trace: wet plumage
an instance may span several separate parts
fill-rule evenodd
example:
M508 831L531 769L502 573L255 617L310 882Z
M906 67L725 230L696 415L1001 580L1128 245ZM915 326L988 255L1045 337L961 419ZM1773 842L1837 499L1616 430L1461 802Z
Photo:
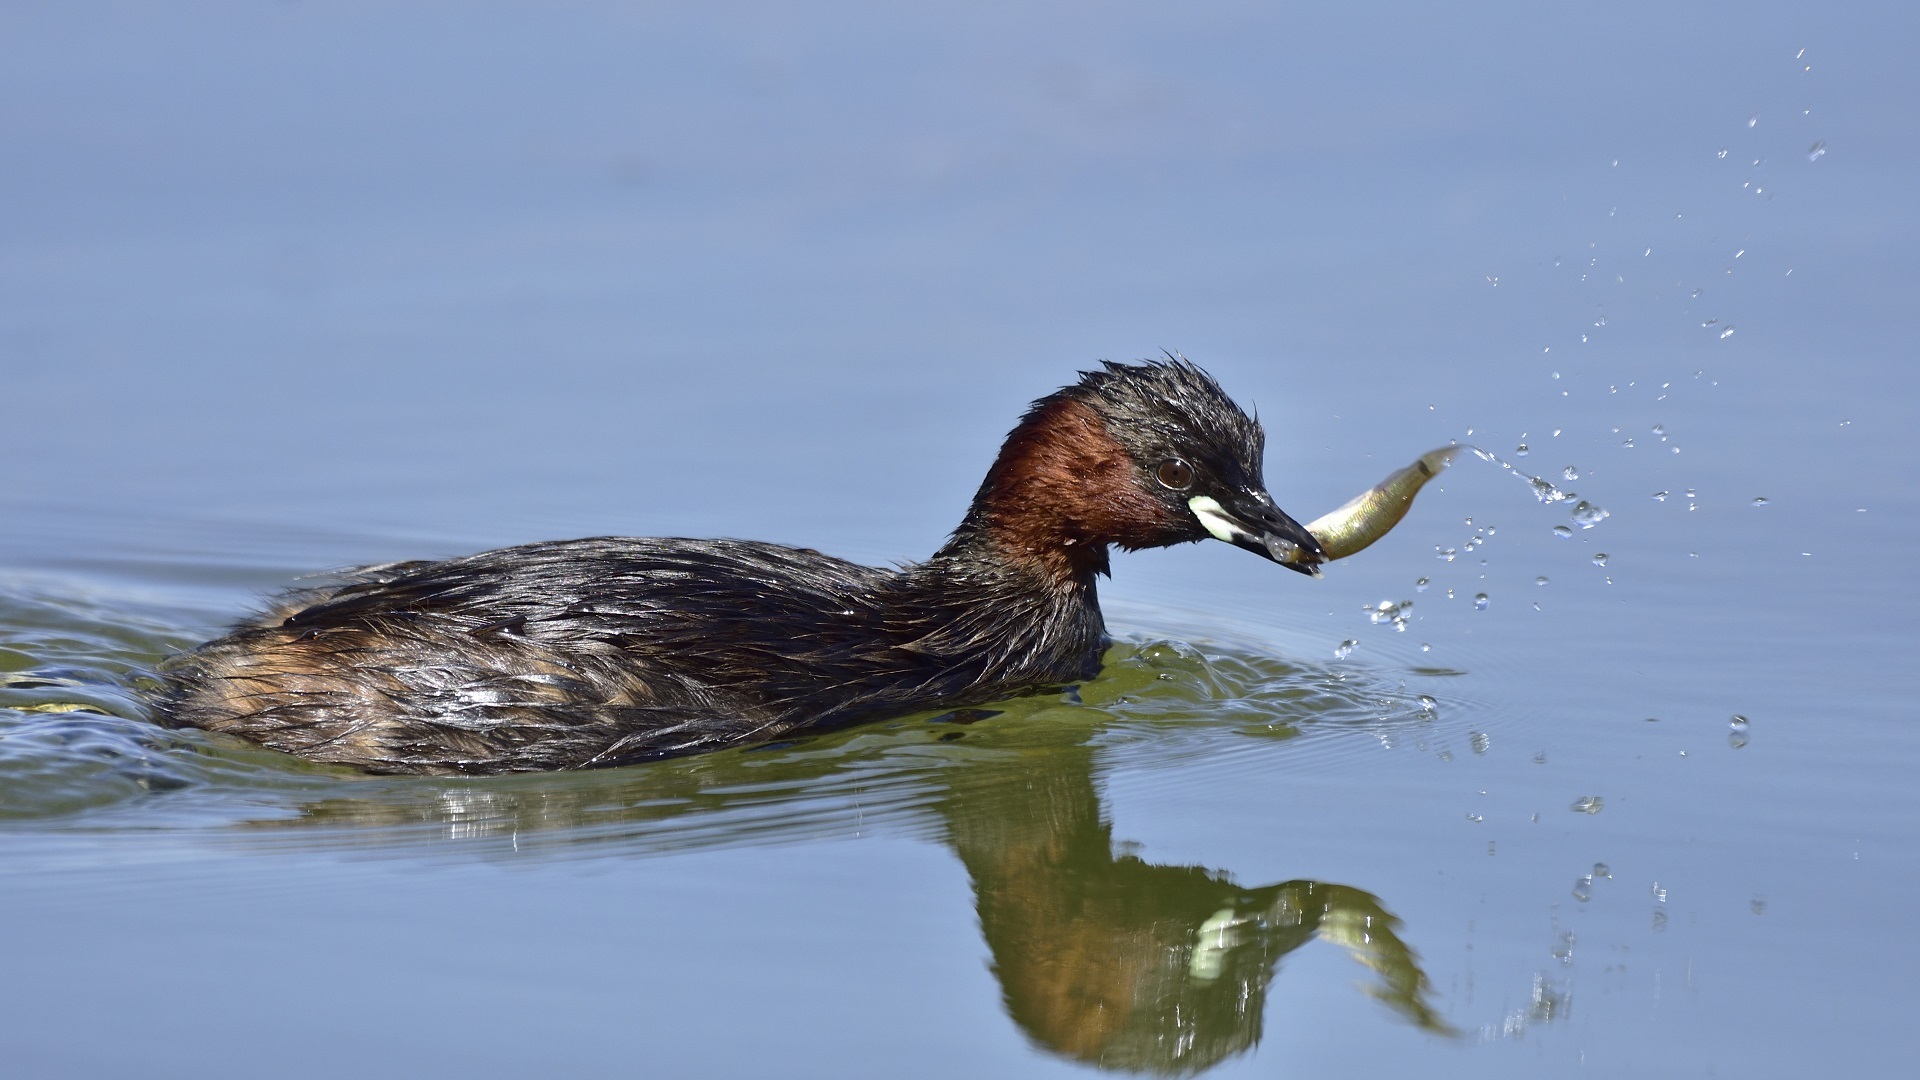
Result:
M170 663L162 715L173 723L238 734L276 749L377 772L481 773L609 766L754 742L937 705L974 703L1093 676L1106 642L1094 579L1108 570L1108 549L1161 546L1217 536L1306 571L1321 557L1314 539L1270 503L1261 476L1262 431L1203 371L1181 360L1106 366L1032 406L1008 438L958 529L928 561L899 570L861 566L808 550L739 540L601 538L533 544L442 561L393 564L348 572L327 585L281 595L262 616Z

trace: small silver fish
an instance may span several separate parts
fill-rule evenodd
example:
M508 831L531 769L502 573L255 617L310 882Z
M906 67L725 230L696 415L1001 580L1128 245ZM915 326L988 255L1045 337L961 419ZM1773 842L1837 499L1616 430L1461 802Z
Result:
M1456 445L1430 451L1408 466L1393 473L1372 488L1333 511L1307 524L1305 528L1320 544L1328 559L1340 559L1359 552L1384 536L1405 516L1417 492L1431 479L1444 469L1460 449Z

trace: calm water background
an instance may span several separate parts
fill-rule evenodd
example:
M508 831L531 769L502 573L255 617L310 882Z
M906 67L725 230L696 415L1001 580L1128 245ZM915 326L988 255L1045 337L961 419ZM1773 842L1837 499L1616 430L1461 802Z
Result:
M1474 8L1211 6L415 5L295 4L0 9L0 372L8 401L0 498L0 1054L21 1074L1050 1075L1105 1064L1247 1076L1306 1070L1487 1076L1899 1074L1917 1053L1911 898L1920 892L1914 644L1916 217L1915 19L1898 4ZM473 782L364 780L144 723L137 674L307 571L580 534L741 535L880 562L925 556L951 527L1017 410L1093 361L1165 350L1200 361L1267 423L1270 489L1296 517L1315 517L1431 446L1468 442L1608 512L1589 529L1490 462L1463 458L1391 537L1314 583L1220 544L1117 557L1106 605L1118 642L1107 677L968 725L915 717L782 749L579 776Z

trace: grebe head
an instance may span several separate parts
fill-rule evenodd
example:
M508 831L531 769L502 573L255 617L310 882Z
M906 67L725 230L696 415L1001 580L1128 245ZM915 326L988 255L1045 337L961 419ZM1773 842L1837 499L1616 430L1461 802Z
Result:
M1104 571L1107 544L1131 550L1216 538L1247 549L1297 571L1313 575L1326 556L1309 532L1274 505L1262 479L1263 431L1203 370L1179 357L1133 364L1105 363L1101 369L1082 373L1081 381L1036 402L1008 438L958 535L983 531L1008 554L1046 564L1057 572Z

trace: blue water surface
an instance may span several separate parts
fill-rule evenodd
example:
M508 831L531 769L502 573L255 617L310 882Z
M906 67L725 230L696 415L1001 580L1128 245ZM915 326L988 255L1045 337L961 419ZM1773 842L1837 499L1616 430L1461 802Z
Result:
M1901 1075L1920 1047L1907 1014L1920 950L1903 920L1920 884L1915 590L1917 127L1913 13L1898 5L1209 5L358 4L306 2L0 10L0 678L0 1055L21 1075L1049 1075L1091 1070L1236 1075ZM1096 362L1170 351L1204 365L1266 424L1268 486L1295 517L1311 519L1436 445L1472 445L1386 540L1311 582L1220 543L1119 556L1103 595L1117 643L1101 680L974 717L917 716L780 749L565 777L369 780L147 721L140 673L311 571L583 534L747 536L883 563L925 557L953 525L1018 411Z

